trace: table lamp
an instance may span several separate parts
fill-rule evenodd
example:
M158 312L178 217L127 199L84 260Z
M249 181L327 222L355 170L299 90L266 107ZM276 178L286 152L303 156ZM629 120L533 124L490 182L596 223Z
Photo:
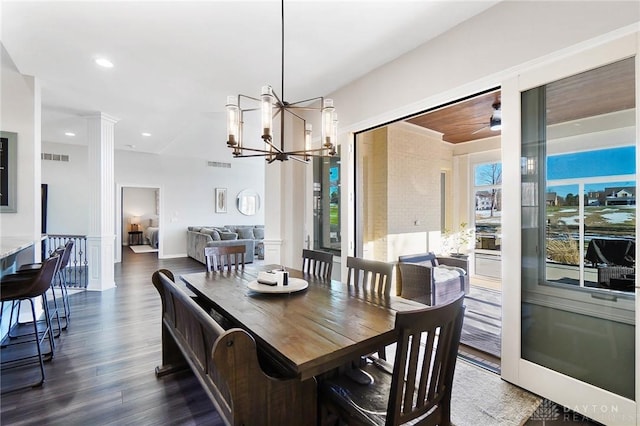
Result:
M131 230L134 231L138 231L138 226L140 222L140 216L132 216L130 221L131 225Z

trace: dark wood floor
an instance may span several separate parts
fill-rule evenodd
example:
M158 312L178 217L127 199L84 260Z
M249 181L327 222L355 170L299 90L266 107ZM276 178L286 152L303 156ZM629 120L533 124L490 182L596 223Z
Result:
M57 339L54 359L45 365L47 377L44 386L1 395L0 425L46 425L50 424L79 425L130 425L223 424L193 373L187 372L156 379L154 369L161 361L160 297L151 283L151 273L160 268L170 269L177 275L185 273L203 271L205 266L189 258L158 260L156 253L135 254L125 247L123 251L123 263L116 265L115 273L116 289L99 292L86 292L70 295L72 315L68 329ZM36 377L37 366L4 371L0 382L3 390ZM11 356L12 347L7 347L0 353L2 357Z

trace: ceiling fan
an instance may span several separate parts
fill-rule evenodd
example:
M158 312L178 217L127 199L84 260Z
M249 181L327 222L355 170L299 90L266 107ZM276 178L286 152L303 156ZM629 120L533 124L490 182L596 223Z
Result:
M493 131L501 131L501 105L500 101L497 101L492 104L493 111L488 123L484 126L471 133L474 134L478 133L486 129Z

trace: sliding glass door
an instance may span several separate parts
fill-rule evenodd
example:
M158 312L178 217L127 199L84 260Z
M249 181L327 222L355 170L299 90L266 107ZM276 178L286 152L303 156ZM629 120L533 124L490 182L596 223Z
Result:
M608 424L635 424L636 376L636 280L635 276L636 212L636 58L629 57L524 90L520 96L521 131L520 156L521 245L520 378L524 386L587 416Z

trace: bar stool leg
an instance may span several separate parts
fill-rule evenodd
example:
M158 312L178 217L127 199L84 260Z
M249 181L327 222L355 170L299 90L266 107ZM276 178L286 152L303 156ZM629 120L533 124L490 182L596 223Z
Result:
M50 360L53 356L53 345L54 343L51 331L51 324L49 316L49 312L46 301L42 301L45 307L45 321L47 325L45 329L42 333L42 337L40 337L38 329L38 322L36 316L34 299L21 299L29 301L33 320L33 331L37 348L37 354L40 373L40 378L36 382L7 389L3 389L1 393L4 394L31 387L38 387L42 386L46 378L44 362ZM48 337L50 346L50 351L47 353L43 353L41 345L46 337ZM21 360L8 361L9 365L13 363L21 365ZM9 367L3 366L3 370Z

